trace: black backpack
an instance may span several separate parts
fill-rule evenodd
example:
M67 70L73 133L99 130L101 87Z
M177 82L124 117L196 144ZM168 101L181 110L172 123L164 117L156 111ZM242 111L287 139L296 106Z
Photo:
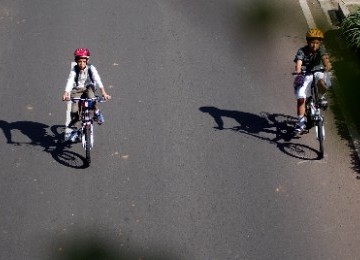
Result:
M75 82L76 86L78 86L78 82L80 71L80 69L78 65L76 65L74 66L76 75L75 78ZM92 65L91 64L87 64L88 68L88 75L90 79L92 85L94 85L93 74L91 69Z

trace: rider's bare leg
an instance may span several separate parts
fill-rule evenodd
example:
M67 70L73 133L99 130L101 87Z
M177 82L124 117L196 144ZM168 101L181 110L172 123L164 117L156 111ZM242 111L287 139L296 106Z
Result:
M318 86L319 93L322 95L326 93L327 89L327 87L325 81L323 79L319 79L317 84Z
M298 117L303 117L305 113L305 98L299 98L301 99L297 99L297 113Z
M319 90L320 104L323 109L326 109L327 107L328 103L325 97L325 94L327 90L327 86L324 80L323 79L319 79L317 83L318 89Z
M305 112L305 98L301 98L297 99L297 112L298 120L295 126L295 132L300 133L305 129L305 116L304 118Z

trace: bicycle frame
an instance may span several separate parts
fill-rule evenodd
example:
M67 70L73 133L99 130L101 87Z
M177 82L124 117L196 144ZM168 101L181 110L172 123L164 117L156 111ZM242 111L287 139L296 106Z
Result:
M97 96L93 98L84 97L76 98L70 98L74 102L78 102L79 111L79 115L81 123L81 127L78 131L81 138L82 145L86 152L86 160L89 165L91 161L90 152L94 145L94 138L93 115L96 103L104 101L99 97Z
M94 143L93 128L93 116L91 115L93 112L94 106L97 98L80 98L78 103L79 109L79 113L81 121L81 135L82 145L85 150L86 148L86 142L85 135L86 129L90 129L90 148L93 148Z
M323 70L314 70L312 73L313 81L312 79L311 90L311 94L310 96L306 98L305 106L306 110L306 114L307 118L314 122L318 122L319 120L323 120L323 118L320 111L320 100L318 87L315 81L315 73Z
M315 80L315 72L323 72L324 70L323 68L319 68L311 71L313 79L311 86L311 96L306 98L305 106L306 112L307 122L306 126L308 131L315 126L315 132L316 138L319 142L320 153L320 157L323 158L324 154L324 147L323 142L325 138L324 118L321 114L321 110L319 92L318 87Z

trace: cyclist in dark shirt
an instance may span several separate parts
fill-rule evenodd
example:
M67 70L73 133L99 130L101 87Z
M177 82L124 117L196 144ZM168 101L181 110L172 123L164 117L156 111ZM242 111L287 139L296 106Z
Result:
M321 97L321 106L325 109L327 106L327 101L324 95L326 91L331 85L330 76L329 72L332 67L327 53L324 46L322 44L324 38L324 34L318 29L309 29L306 34L307 45L299 49L296 54L294 59L295 65L295 74L300 74L295 77L294 82L295 94L297 101L297 112L298 120L295 126L295 132L300 133L305 129L305 121L304 117L305 111L305 98L311 95L311 86L313 79L311 72L312 69L317 66L323 66L326 72L317 72L313 75L318 86ZM305 76L301 75L303 71L307 72Z

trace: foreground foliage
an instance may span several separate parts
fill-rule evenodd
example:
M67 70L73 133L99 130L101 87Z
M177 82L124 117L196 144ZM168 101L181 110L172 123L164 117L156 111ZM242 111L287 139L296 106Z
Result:
M356 49L360 49L360 10L359 10L345 18L341 24L341 35L346 41L349 47Z

